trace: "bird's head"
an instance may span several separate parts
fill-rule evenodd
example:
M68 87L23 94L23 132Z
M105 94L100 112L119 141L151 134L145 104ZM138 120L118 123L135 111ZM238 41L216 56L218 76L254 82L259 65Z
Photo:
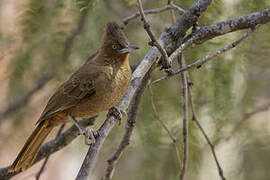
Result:
M109 22L106 26L102 42L101 49L108 55L117 55L121 56L122 55L126 55L130 53L130 52L134 50L139 49L137 46L130 45L124 33L118 25L117 23L113 22Z

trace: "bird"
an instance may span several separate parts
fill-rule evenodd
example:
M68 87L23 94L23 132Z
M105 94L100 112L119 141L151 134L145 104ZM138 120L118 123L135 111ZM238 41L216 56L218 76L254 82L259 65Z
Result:
M54 127L73 121L79 129L81 134L89 134L89 131L80 126L77 119L97 116L100 112L108 110L115 106L119 102L126 92L130 83L132 74L129 63L129 56L130 52L139 48L133 45L130 45L127 38L122 30L116 22L108 22L105 27L100 48L94 57L83 65L66 81L61 85L57 89L50 98L41 115L36 124L37 125L35 129L27 140L23 147L9 169L9 172L23 171L31 167L41 146ZM94 138L92 133L90 131L91 138ZM119 114L122 113L116 109Z

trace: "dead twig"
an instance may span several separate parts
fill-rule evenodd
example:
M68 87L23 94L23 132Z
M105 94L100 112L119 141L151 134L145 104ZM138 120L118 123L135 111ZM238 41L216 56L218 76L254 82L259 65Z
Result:
M269 110L270 106L270 103L266 103L268 104L265 104L248 113L244 114L244 117L239 121L238 121L232 130L230 134L229 132L229 136L225 138L226 141L230 140L233 136L233 134L234 136L236 132L237 133L241 126L250 119L250 118L258 113L259 113Z
M226 180L225 175L224 177L223 171L217 158L215 151L214 146L211 142L209 138L205 132L197 118L194 107L192 95L191 88L191 86L188 86L189 96L189 100L192 113L192 121L195 122L195 123L203 135L207 142L210 148L216 164L217 166L219 175L222 180Z
M173 10L171 9L170 8L171 20L173 25L175 22L175 15ZM167 4L169 5L173 4L173 0L168 0L168 3Z
M181 72L181 76L182 92L182 99L183 117L183 161L181 169L180 177L179 178L180 180L184 180L187 167L188 155L188 88L187 77L186 72ZM184 66L182 54L178 57L178 62L180 66L180 68Z
M255 114L268 110L270 107L270 103L268 103L264 105L259 107L254 110L250 112L245 114L244 117L244 119L248 119L255 115Z
M158 41L154 35L152 31L149 23L147 22L146 17L144 13L142 5L141 0L137 0L138 6L138 7L141 17L142 22L143 20L144 28L149 36L152 42L150 43L154 46L157 47L157 48L163 57L164 59L163 66L165 69L169 69L171 66L171 61L168 56L166 51Z
M147 15L154 14L156 14L167 11L168 10L172 11L174 10L178 12L180 13L178 14L182 14L186 11L180 7L176 5L171 3L171 4L166 5L165 7L153 9L146 10L143 12ZM129 22L130 21L135 19L139 17L140 17L140 12L137 12L123 19L123 21L122 21L124 26L128 24Z
M148 84L148 93L151 104L152 109L153 113L153 114L155 118L159 123L161 126L167 133L171 140L173 145L176 152L177 159L179 164L179 167L181 167L181 159L179 153L179 151L177 145L177 141L173 134L170 131L165 123L160 117L158 114L154 101L153 96L153 94L150 84Z
M190 104L192 115L192 121L196 124L206 140L209 145L214 158L218 169L219 175L220 176L222 180L226 180L223 174L223 171L220 165L215 152L214 147L209 138L205 132L197 118L194 106L192 95L192 89L191 89L193 84L190 79L189 72L187 71L188 72L183 72L181 73L186 73L187 80L188 96ZM185 66L186 62L185 63L185 59L182 54L181 63L182 61L182 66ZM179 63L180 64L180 68L181 68L181 64Z

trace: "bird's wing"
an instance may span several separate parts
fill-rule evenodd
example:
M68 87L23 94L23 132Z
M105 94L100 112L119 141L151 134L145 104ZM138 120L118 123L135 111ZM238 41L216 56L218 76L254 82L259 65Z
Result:
M100 76L103 76L104 68L104 66L96 66L95 64L91 64L87 66L89 67L84 66L71 76L70 79L60 86L49 100L40 118L37 123L38 123L50 117L56 113L60 111L62 111L74 106L81 102L82 100L91 96L95 93L96 89L95 84L98 80Z

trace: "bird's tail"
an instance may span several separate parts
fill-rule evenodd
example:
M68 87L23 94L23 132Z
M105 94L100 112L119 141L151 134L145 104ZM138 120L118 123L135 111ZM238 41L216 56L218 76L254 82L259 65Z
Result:
M26 142L15 160L11 166L9 170L9 172L13 172L21 170L23 171L30 167L35 159L40 147L43 143L53 128L53 126L49 126L47 121L46 120L42 122L38 124L38 125Z

